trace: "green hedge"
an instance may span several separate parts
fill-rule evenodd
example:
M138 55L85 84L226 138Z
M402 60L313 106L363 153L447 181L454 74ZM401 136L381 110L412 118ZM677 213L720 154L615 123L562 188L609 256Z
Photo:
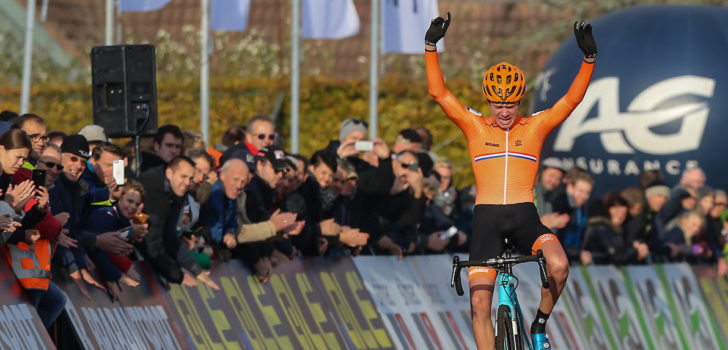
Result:
M458 128L449 120L428 94L426 83L402 76L389 76L380 81L378 110L379 118L379 135L390 144L400 129L424 124L433 133L435 153L449 157L456 166L456 183L461 186L473 182L466 142ZM301 85L299 151L307 156L317 149L325 147L330 139L338 138L338 131L341 121L352 116L368 120L369 83L361 81L335 81L324 78L305 78ZM212 142L217 142L226 128L234 124L243 124L252 116L258 114L272 114L279 100L283 97L283 105L275 119L280 133L285 138L289 137L290 107L289 93L290 87L289 81L261 78L245 80L216 81L211 87L210 98L210 137ZM59 130L69 133L76 132L83 126L92 122L91 88L85 84L60 84L33 87L30 110L46 119L50 130ZM158 87L159 125L175 123L185 130L199 130L199 85L160 81ZM478 86L462 80L448 81L448 87L465 104L479 110L485 107ZM18 88L0 87L0 109L18 110L20 92Z

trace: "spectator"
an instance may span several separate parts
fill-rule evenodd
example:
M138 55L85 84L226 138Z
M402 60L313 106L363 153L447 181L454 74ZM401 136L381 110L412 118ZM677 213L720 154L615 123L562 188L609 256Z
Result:
M534 188L534 193L537 210L543 224L553 231L563 229L569 221L570 217L565 213L555 213L553 207L554 201L564 190L561 185L566 172L563 168L561 162L555 158L546 158L541 163L541 169L538 179Z
M421 220L426 206L426 198L423 191L423 179L432 169L432 162L427 154L420 154L407 150L397 154L394 170L395 181L389 198L380 205L379 212L381 225L381 231L374 241L379 249L385 250L401 259L403 255L411 253L415 250L416 226Z
M98 142L96 147L92 149L90 158L85 162L86 169L82 173L81 178L87 185L87 200L82 211L82 215L86 217L90 214L92 210L101 206L111 206L110 199L111 193L117 189L117 183L113 173L113 165L115 161L123 160L125 156L124 152L119 146L106 142Z
M46 170L46 186L49 190L53 187L56 180L62 172L63 166L61 163L61 154L62 152L60 147L52 143L48 143L46 147L43 151L39 160L37 161L36 168L43 170Z
M447 217L453 218L456 212L457 191L453 183L453 166L449 159L440 156L434 164L434 169L437 173L439 177L439 187L435 196L432 200L433 204L438 207Z
M161 127L159 127L153 139L153 153L145 152L141 153L142 161L141 171L143 172L152 168L167 164L170 160L182 154L182 148L183 134L179 127L175 125L168 124Z
M245 141L245 127L238 125L233 125L226 130L222 136L222 143L214 144L213 147L208 148L207 152L212 156L215 161L214 168L219 167L220 163L219 162L222 154L230 148L236 145Z
M301 234L293 238L293 244L304 256L314 256L323 254L331 243L338 244L338 241L330 242L326 237L337 237L342 231L342 227L333 220L333 214L330 210L331 203L324 203L323 195L333 182L333 177L337 169L337 162L334 153L324 150L318 150L312 156L308 167L309 175L305 183L301 185L300 191L306 201L306 226Z
M627 202L628 208L628 217L624 224L624 235L628 241L636 241L649 242L650 238L648 233L645 229L647 225L647 219L648 209L645 202L644 192L638 187L631 187L624 189L621 193L621 197Z
M12 178L30 152L32 146L31 141L21 129L11 129L0 136L0 161L2 168L2 175L0 175L0 194L2 218L0 225L2 236L0 243L16 276L23 287L30 302L36 309L45 327L49 328L64 309L66 298L60 290L50 279L51 241L56 237L48 234L42 236L38 230L32 229L46 216L49 197L48 192L43 186L37 189L29 179L13 185ZM20 226L12 222L11 216L23 216ZM34 267L29 269L25 263L28 259ZM14 263L22 260L22 264ZM35 194L35 198L30 197Z
M640 174L639 181L639 186L642 190L646 190L648 188L652 186L664 184L662 173L658 170L645 170Z
M247 122L246 127L245 141L231 147L224 152L220 158L220 163L224 164L230 157L241 159L245 161L251 165L255 163L254 157L262 147L274 145L276 139L278 135L275 130L275 127L271 119L263 115L256 115ZM250 170L255 172L255 169Z
M400 131L397 135L392 149L392 153L399 154L404 151L408 151L417 152L421 151L422 147L422 140L418 133L414 129L408 128Z
M201 133L196 131L183 131L183 143L182 150L187 151L187 150L198 149L206 150L207 148Z
M705 172L704 174L703 170L697 167L693 167L683 171L679 184L681 186L689 186L693 188L693 189L697 189L701 188L705 185L706 179Z
M255 175L245 188L246 196L245 210L247 218L253 223L258 223L270 220L275 212L275 205L277 198L276 186L288 167L283 150L274 145L261 148L256 155ZM272 263L270 259L273 253L274 245L270 242L243 244L237 254L247 265L251 267L261 283L267 281L272 271ZM292 251L282 252L289 257Z
M342 122L339 131L339 139L330 141L329 145L326 148L327 151L336 153L336 157L344 159L360 155L360 151L355 149L355 142L366 139L366 132L369 124L357 118L348 118Z
M188 157L194 161L195 165L195 174L191 182L189 191L200 205L204 205L212 189L212 185L217 181L217 173L213 169L215 165L215 160L203 149L193 149L186 152Z
M40 117L34 114L24 114L14 120L12 127L20 129L24 131L30 140L32 145L31 151L26 162L23 167L30 170L34 169L35 162L39 159L43 149L48 140L46 133L46 126L44 120Z
M50 193L51 209L52 214L69 213L69 218L64 226L68 233L69 237L77 241L81 239L82 230L85 226L84 205L88 201L87 192L81 184L80 180L86 167L86 162L90 155L87 141L82 135L70 135L65 137L61 147L62 153L61 157L63 168L63 174L58 177ZM90 298L81 280L104 291L106 289L94 279L89 272L86 260L86 252L83 246L67 248L58 246L54 259L57 263L66 268L69 273L86 297Z
M581 251L583 233L587 222L587 212L586 205L589 199L594 182L591 176L587 172L576 170L570 170L567 175L566 191L554 200L554 212L568 214L570 219L567 225L562 229L557 231L557 235L563 246L568 258L572 262L580 262L585 265L590 264L592 260L591 255L588 251Z
M172 283L183 283L189 286L195 286L197 282L181 269L184 268L199 280L217 291L218 285L210 279L209 272L203 272L177 234L178 225L191 179L194 175L194 162L184 155L172 158L166 168L162 166L150 169L142 174L140 179L147 193L145 206L145 210L149 217L150 224L149 231L143 241L142 249L154 268L168 281Z
M582 251L587 251L592 258L592 262L596 264L609 264L622 265L644 261L649 253L648 245L643 241L630 240L624 233L624 224L628 215L628 202L617 192L609 192L603 197L602 204L603 213L590 218L587 223L582 244Z
M688 262L695 263L699 261L701 256L705 256L709 251L706 244L699 239L699 235L705 223L705 216L698 211L685 211L677 219L676 225L664 234L663 244L658 252L665 256L669 257L671 261L683 261L687 260Z
M48 135L48 142L46 143L52 143L60 147L62 144L63 140L67 135L67 134L61 131L50 131L52 132L48 132L47 137Z
M335 222L341 226L342 230L338 237L339 245L335 246L330 246L329 253L335 252L339 255L345 255L349 252L354 255L358 255L368 240L369 234L361 231L370 217L364 207L364 202L362 194L356 191L356 183L358 176L353 165L345 160L337 159L337 170L332 181L331 188L336 197L331 212Z
M110 142L106 135L103 127L95 124L91 124L83 127L77 134L84 136L89 144L89 149L93 152L94 148L99 145L103 143L108 143Z
M243 191L249 179L249 171L247 165L241 160L232 158L222 165L220 172L220 178L212 187L212 191L204 207L205 219L205 223L209 228L213 241L217 244L222 244L229 249L234 249L237 245L237 220L236 216L237 210L237 199Z
M148 223L139 224L132 222L132 218L141 213L145 197L145 192L142 184L134 180L129 180L123 187L120 200L112 205L95 209L90 215L86 225L88 230L97 234L102 234L106 232L123 230L128 233L127 237L131 240L133 236L140 237L145 236L148 229ZM91 250L89 255L104 278L106 287L113 300L117 300L120 290L119 282L129 286L136 287L141 279L138 273L134 270L131 260L126 256L122 256L99 250Z

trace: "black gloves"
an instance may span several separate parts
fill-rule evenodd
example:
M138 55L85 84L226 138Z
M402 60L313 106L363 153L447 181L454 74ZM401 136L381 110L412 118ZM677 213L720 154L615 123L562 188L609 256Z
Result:
M451 17L449 11L446 20L441 17L438 17L432 20L431 24L425 36L425 44L435 46L437 42L444 37L450 23Z
M580 23L575 21L574 28L574 34L578 45L580 49L584 52L585 58L595 58L597 51L596 43L592 34L592 28L591 24L587 24L583 21Z

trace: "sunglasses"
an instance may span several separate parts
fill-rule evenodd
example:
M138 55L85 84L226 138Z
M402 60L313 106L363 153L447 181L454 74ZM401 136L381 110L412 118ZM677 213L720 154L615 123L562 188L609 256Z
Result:
M275 134L268 134L267 136L269 140L275 140L277 135ZM258 134L258 139L263 140L266 138L266 134Z
M39 160L38 162L41 163L45 164L48 168L52 168L55 166L59 172L60 171L63 170L64 166L59 163L44 161Z

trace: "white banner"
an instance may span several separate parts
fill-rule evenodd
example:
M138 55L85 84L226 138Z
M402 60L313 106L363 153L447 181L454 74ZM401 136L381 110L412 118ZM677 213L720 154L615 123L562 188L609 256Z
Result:
M687 264L663 264L664 274L667 280L668 288L672 291L672 295L678 312L684 317L678 317L683 323L683 328L691 344L692 349L719 349L717 341L718 336L717 329L713 327L713 321L705 304L702 293L696 282L693 272Z
M352 36L359 32L360 21L353 0L302 0L302 33L304 38L315 39L340 39Z
M211 15L210 26L212 30L233 31L244 31L247 27L248 18L250 6L250 0L211 0Z
M382 39L382 47L385 52L412 54L424 54L424 37L426 32L430 25L431 20L439 16L437 0L385 0L382 5L382 31L381 35ZM437 46L440 51L444 49L443 40L439 41Z
M143 12L157 10L162 8L168 4L171 0L121 0L121 12Z

